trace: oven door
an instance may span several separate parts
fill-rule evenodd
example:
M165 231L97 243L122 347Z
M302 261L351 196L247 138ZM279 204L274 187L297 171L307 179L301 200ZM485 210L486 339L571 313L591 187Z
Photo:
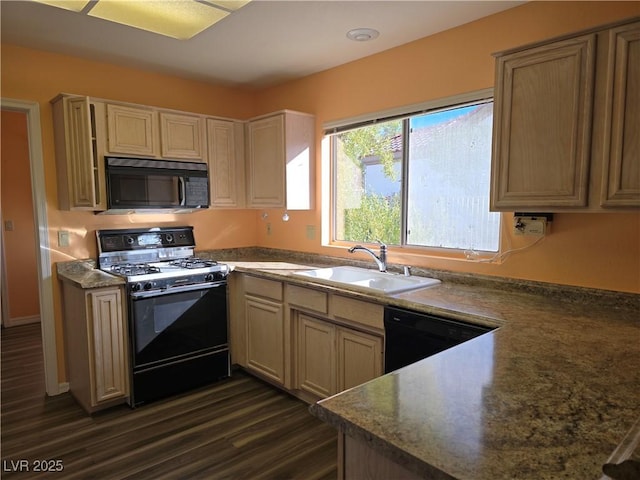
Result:
M130 322L133 369L148 367L227 347L227 282L218 282L201 285L175 288L158 292L136 292L130 294Z

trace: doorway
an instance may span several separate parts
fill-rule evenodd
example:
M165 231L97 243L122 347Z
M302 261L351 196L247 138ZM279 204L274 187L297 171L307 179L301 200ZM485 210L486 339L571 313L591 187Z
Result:
M47 395L56 395L66 391L65 385L61 385L58 380L57 356L52 271L49 247L48 227L43 154L39 103L2 98L0 104L2 110L25 113L27 117L27 125L32 198L33 204L33 214L35 226L35 239L37 247L36 258L42 338L45 378L45 387Z
M5 327L12 327L28 323L40 323L38 295L38 280L36 260L35 225L33 218L33 210L26 113L1 110L2 123L0 129L2 133L1 174L2 186L0 190L2 198L0 202L1 220L0 248L3 281L1 290L2 304L2 322Z

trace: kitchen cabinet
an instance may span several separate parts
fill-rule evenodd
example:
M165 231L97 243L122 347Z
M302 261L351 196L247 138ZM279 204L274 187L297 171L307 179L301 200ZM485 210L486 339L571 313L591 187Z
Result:
M121 287L108 287L85 290L63 281L64 319L64 327L67 356L69 387L72 394L84 409L91 413L110 406L126 402L129 395L129 381L128 358L126 338L126 317L123 305L123 292Z
M609 119L597 130L602 132L603 180L601 203L603 207L627 207L640 206L640 21L610 29L607 36L608 44L607 59L610 65L604 97L604 117L596 117L600 120Z
M299 389L308 392L321 398L328 397L336 392L336 347L335 343L336 329L331 323L300 313L297 319L298 328L296 370L298 374L296 385Z
M212 208L244 208L246 204L245 197L244 139L244 123L237 121L207 118L207 133L209 168L211 199L210 204Z
M234 272L228 277L230 342L232 362L307 401L314 401L355 386L381 375L383 371L384 307L378 304L294 283L282 282L252 274Z
M249 370L253 371L279 385L285 385L285 372L286 354L289 350L285 348L285 325L283 299L282 291L283 287L281 282L250 276L244 278L244 304L245 308L244 317L246 325L246 365Z
M214 207L227 208L244 208L246 204L245 185L244 122L232 120L220 120L186 112L159 109L151 106L117 103L113 101L77 95L61 94L50 101L52 105L58 186L58 203L61 210L103 211L107 209L105 166L105 155L143 157L147 158L209 163L211 183L211 202Z
M383 368L383 306L334 294L329 294L309 288L292 285L287 285L287 295L288 305L292 312L297 332L295 349L295 366L296 376L294 388L317 398L323 398L373 379L382 374Z
M351 479L384 480L391 479L414 480L424 480L425 477L411 471L406 468L402 465L381 454L370 445L359 439L352 437L341 431L338 434L338 478L345 479Z
M147 108L112 104L107 104L108 150L111 153L177 160L207 162L204 120L201 116L175 112L161 111L151 107Z
M60 95L51 101L52 105L58 188L58 205L61 210L77 210L100 211L106 209L106 191L104 161L104 139L97 136L97 130L103 123L104 104L91 102L87 97Z
M548 42L496 54L496 75L494 105L494 128L491 189L491 210L502 211L603 211L619 208L640 206L640 118L638 111L640 71L640 21L609 28L596 29Z
M382 368L383 360L382 354L383 346L383 340L381 336L376 336L343 327L338 327L337 332L337 391L342 391L359 385L380 376L383 372Z
M285 208L291 210L307 210L313 208L315 159L315 116L304 113L287 110L252 119L247 124L247 202L249 208Z
M297 354L296 365L297 377L296 388L322 398L364 383L382 374L382 337L368 334L354 329L336 325L329 321L298 313L297 320L298 333L296 350Z
M161 156L168 159L199 161L206 161L206 150L204 124L204 119L200 116L165 112L160 112Z
M158 141L158 114L154 109L113 104L107 104L107 127L108 149L109 153L152 157L159 156Z

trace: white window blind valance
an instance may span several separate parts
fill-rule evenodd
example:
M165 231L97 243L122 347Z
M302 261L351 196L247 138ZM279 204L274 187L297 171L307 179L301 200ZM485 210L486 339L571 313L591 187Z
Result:
M453 106L463 106L493 99L493 87L475 91L439 99L429 101L361 115L356 117L352 117L323 123L323 130L325 135L332 135L359 128L365 126L388 121L403 119L414 116L436 111L440 109L449 109Z

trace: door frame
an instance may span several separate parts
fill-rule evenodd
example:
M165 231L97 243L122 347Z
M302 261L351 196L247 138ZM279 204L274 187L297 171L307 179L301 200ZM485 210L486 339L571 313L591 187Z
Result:
M68 384L60 384L58 378L56 334L52 270L51 265L45 182L45 175L39 103L35 102L4 98L0 98L0 109L27 113L29 155L31 178L31 186L34 212L36 247L36 255L38 271L39 302L40 306L43 353L44 361L45 387L47 395L55 395L68 391Z

